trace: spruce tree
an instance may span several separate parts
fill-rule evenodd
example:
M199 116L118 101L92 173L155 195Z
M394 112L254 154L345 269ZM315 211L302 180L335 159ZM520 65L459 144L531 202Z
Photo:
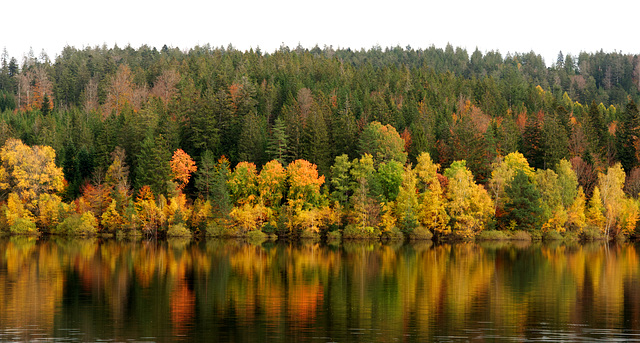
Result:
M637 107L634 101L630 100L627 104L624 112L623 112L619 128L616 134L616 140L617 156L623 167L626 172L630 172L633 168L638 165L636 145L635 144L640 136L640 115Z
M508 200L505 204L504 209L506 215L502 217L504 227L508 227L515 223L517 229L529 231L534 231L537 227L537 222L542 212L540 200L541 196L529 176L523 170L516 170L514 177L510 184L506 187L505 192Z
M272 160L276 160L283 165L287 165L289 161L288 154L288 136L286 132L286 128L285 121L281 117L277 117L275 122L271 129L271 133L268 139L266 152L268 159Z
M536 115L531 115L527 120L522 138L521 150L523 155L527 158L529 165L535 168L544 168L544 157L542 132L540 122Z
M165 195L169 192L168 183L171 179L171 171L169 162L171 158L171 152L166 146L165 138L161 135L153 137L149 135L143 140L140 153L137 156L136 179L136 185L138 189L145 185L149 185L155 195L163 194Z

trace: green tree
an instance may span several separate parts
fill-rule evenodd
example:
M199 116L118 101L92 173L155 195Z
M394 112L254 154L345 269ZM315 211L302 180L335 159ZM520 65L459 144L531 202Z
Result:
M556 170L558 177L558 182L560 197L563 207L568 208L574 201L578 193L578 189L579 185L577 176L575 172L572 168L571 163L564 159L562 159L558 164Z
M320 104L314 103L306 119L303 134L302 145L303 158L304 158L317 165L320 174L328 174L331 164L331 157L333 153L325 117L326 108Z
M347 154L343 154L335 157L335 161L331 169L331 174L330 183L331 187L330 200L337 202L343 206L347 206L349 198L352 193L350 188L351 180L350 175L351 163Z
M532 167L537 168L544 168L544 155L543 138L541 124L536 115L530 115L527 120L522 138L522 144L521 149L522 153L527 159Z
M553 116L549 115L545 120L542 127L542 136L543 166L545 168L555 167L561 160L567 158L569 150L569 144L568 135L564 125L557 119L559 115Z
M347 107L343 113L339 113L333 116L333 125L332 136L335 149L335 153L339 155L346 154L352 159L357 156L357 150L358 136L359 132L356 119L350 108Z
M154 194L160 194L165 195L169 192L168 184L172 178L171 174L171 170L169 162L171 158L171 151L166 147L166 143L163 136L160 135L155 137L147 136L142 143L140 152L137 156L136 179L138 190L143 186L148 185Z
M539 192L536 188L531 177L521 170L517 170L514 175L512 182L506 187L505 192L508 199L504 206L505 216L501 218L503 227L510 227L514 225L518 228L531 232L537 229L539 219L542 211L540 201L541 196Z
M498 212L503 209L504 204L508 198L505 193L505 189L511 182L515 174L519 169L532 178L534 174L534 169L530 167L528 162L524 155L518 152L514 152L509 154L502 159L493 164L493 170L488 185L490 191L494 200L494 214L499 218L501 214Z
M616 132L617 149L618 157L625 171L631 171L634 167L638 165L638 155L637 146L640 136L640 114L634 101L630 100L627 104L621 118L619 128Z
M266 123L263 118L258 117L255 113L250 113L243 118L243 124L239 139L238 140L238 157L240 161L246 161L255 163L258 165L265 163L266 158L265 149L267 144L266 137Z
M378 196L381 202L393 202L398 195L399 189L403 179L403 166L400 162L393 160L381 163L380 164L377 169L376 179L377 178L380 192Z
M388 124L383 126L380 122L371 122L364 128L359 141L359 150L361 154L367 153L372 155L376 163L393 160L397 161L404 165L407 159L407 154L404 149L405 142L400 136L394 127Z
M607 133L605 123L598 106L594 99L588 109L588 110L585 122L585 132L587 135L589 143L589 151L600 159L603 159L605 154L606 138Z
M276 118L275 122L271 129L271 133L268 138L267 145L266 153L269 159L277 160L279 162L283 165L286 165L288 162L288 148L287 144L288 140L288 137L286 133L286 128L285 121L280 117Z

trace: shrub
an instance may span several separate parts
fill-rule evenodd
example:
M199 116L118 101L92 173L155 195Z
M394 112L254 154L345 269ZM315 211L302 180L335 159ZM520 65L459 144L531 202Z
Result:
M191 237L192 233L187 229L183 223L179 223L179 224L170 225L168 230L167 233L167 237Z
M233 227L229 221L225 219L217 219L210 222L207 226L206 231L206 235L212 237L236 237L240 236L240 235L237 229Z
M310 229L305 229L301 231L300 237L301 239L305 239L316 240L320 239L320 235L315 231Z
M92 212L86 212L81 215L79 214L74 214L66 218L62 223L58 224L56 228L55 233L59 234L76 235L92 235L96 234L98 225L97 219L95 217Z
M268 239L267 234L259 230L253 230L246 233L247 240L252 243L259 244L260 244L266 240Z
M511 237L512 240L529 241L533 240L532 239L532 237L528 232L520 230L514 231Z
M396 240L394 241L402 240L406 237L405 236L401 230L397 227L393 227L392 229L388 229L384 231L380 234L382 239L391 240ZM411 235L411 233L408 233L407 236Z
M580 235L581 240L591 241L596 240L600 240L605 238L600 229L596 227L592 226L587 226L587 227L583 229L582 233Z
M331 231L327 233L327 241L330 242L338 242L342 239L342 235L341 232L336 230L337 231Z
M558 232L554 230L552 230L545 232L543 235L543 240L548 241L557 240L555 241L563 240L563 239L562 235Z
M414 240L431 240L433 236L433 235L429 229L423 226L418 226L412 230L413 231L408 234L409 239Z
M564 241L567 242L576 242L580 239L578 234L574 232L566 232L564 237Z
M350 224L345 227L342 236L345 239L379 239L379 232L372 227L366 227L362 228L361 226Z
M476 240L507 240L511 238L503 231L493 230L492 230L484 230L476 236Z
M33 235L38 233L35 222L28 218L17 218L14 222L9 228L10 234L25 235Z

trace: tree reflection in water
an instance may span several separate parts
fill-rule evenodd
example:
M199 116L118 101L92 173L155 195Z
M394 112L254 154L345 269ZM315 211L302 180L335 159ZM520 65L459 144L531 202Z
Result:
M39 337L128 340L221 340L306 341L314 338L343 341L434 340L456 337L476 338L485 336L523 339L543 337L608 338L639 334L640 302L638 254L635 244L550 244L519 242L435 244L428 242L407 243L345 242L340 245L325 245L315 242L249 244L234 240L119 241L115 240L12 237L0 239L0 340L31 340Z

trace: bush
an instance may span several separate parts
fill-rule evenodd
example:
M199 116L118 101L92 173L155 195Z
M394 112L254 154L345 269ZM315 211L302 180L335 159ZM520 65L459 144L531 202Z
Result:
M341 241L342 237L342 235L340 231L331 231L327 233L327 241L330 242L337 242Z
M302 239L318 240L320 239L320 235L316 232L312 230L308 229L303 229L300 235L301 240Z
M537 241L542 240L542 232L539 230L532 230L534 231L530 231L526 232L529 234L531 240Z
M414 240L431 240L433 236L433 235L430 230L423 226L419 226L415 228L408 235L409 239Z
M9 228L10 233L20 235L33 235L38 233L35 222L28 218L17 218L14 222Z
M381 237L382 239L398 241L398 240L402 240L406 237L405 236L402 231L398 228L394 227L390 230L386 230L382 232ZM410 232L407 236L411 235L411 233Z
M379 239L379 232L372 227L365 227L363 228L359 226L352 224L348 224L345 228L342 235L343 239Z
M86 212L81 215L76 213L67 218L61 223L56 226L55 233L63 235L95 235L98 230L98 222L91 212Z
M563 239L562 235L558 232L554 230L552 230L545 232L543 235L543 240L548 241L554 241L552 240L558 241L563 240Z
M268 236L263 232L259 230L251 230L246 233L246 237L249 242L257 244L260 244L266 240L267 240Z
M529 241L533 240L532 239L532 236L527 232L526 231L518 230L513 233L511 237L512 240Z
M277 230L277 226L276 226L269 222L265 223L267 224L264 224L261 230L268 235L275 234Z
M511 238L505 233L506 232L496 230L484 230L476 236L476 240L507 240Z
M574 232L570 232L568 230L565 234L564 239L565 242L576 242L580 239L578 234Z
M167 233L167 237L191 237L192 235L191 231L187 229L183 223L179 223L179 224L170 225L168 230Z
M211 222L208 225L206 229L206 235L212 237L238 237L239 235L236 229L230 226L228 221L224 219L218 219Z
M597 240L601 240L605 238L600 229L596 227L590 226L585 227L580 235L580 239L583 240L590 241Z
M94 215L90 212L86 212L81 215L79 214L74 214L66 218L62 223L58 224L56 228L55 233L59 234L74 235L95 235L97 232L98 224L97 220Z

